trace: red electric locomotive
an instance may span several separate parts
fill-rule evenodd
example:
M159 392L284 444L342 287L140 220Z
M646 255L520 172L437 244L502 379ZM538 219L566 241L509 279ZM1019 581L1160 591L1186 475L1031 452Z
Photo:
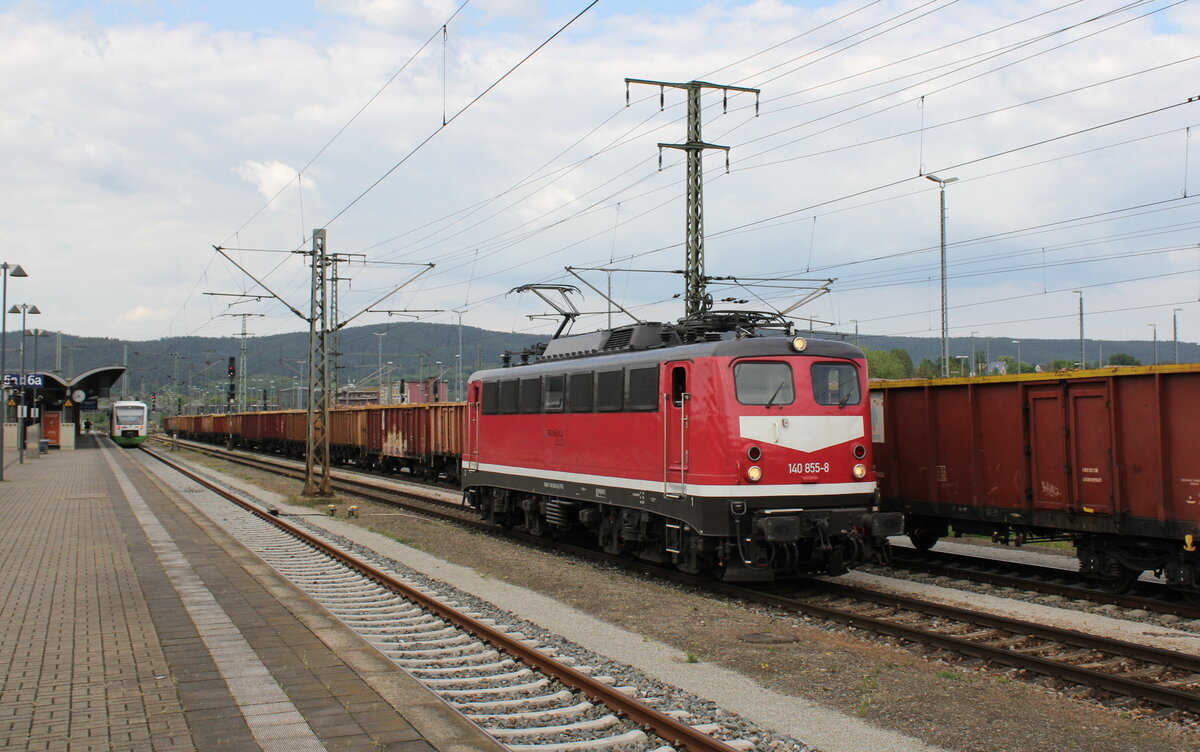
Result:
M467 500L487 518L542 534L585 533L606 551L673 563L686 573L713 572L729 580L761 580L798 573L841 573L857 563L886 556L886 537L901 532L901 515L876 510L865 358L860 350L846 343L789 336L739 336L730 340L662 324L640 323L633 326L553 339L534 362L478 372L469 378L467 433L463 458L463 485Z

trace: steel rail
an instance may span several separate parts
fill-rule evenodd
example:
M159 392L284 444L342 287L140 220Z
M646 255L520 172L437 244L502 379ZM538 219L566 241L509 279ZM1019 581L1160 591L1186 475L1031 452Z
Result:
M681 745L690 752L735 752L734 748L638 701L558 661L512 637L421 592L385 572L342 551L268 511L262 509L151 450L143 448L151 457L300 540L352 569L386 587L466 631L576 690L624 715L633 722L651 730L671 744Z
M801 612L875 632L948 649L958 653L1079 683L1200 714L1200 694L1172 688L989 645L852 612L758 591L729 588L728 592L755 602ZM1021 624L1036 628L1037 635L1075 646L1111 652L1105 645L1120 646L1121 642L1073 632L966 610L972 623L1021 634ZM1123 643L1132 652L1136 650L1162 654L1153 662L1179 668L1181 662L1195 663L1195 659L1185 654ZM894 597L837 584L836 589L853 592L852 597L884 600L901 600ZM914 610L935 605L913 600L915 605L902 607ZM1062 637L1049 637L1055 631L1064 633ZM1096 640L1094 645L1085 644L1089 640ZM821 583L822 588L835 583Z
M907 549L893 547L892 566L931 574L955 577L1002 587L1011 587L1099 603L1200 619L1200 607L1159 598L1107 592L1084 586L1057 583L1035 578L1083 578L1078 572L1031 564L941 551L926 552L926 558L908 553ZM1170 589L1160 583L1138 582L1134 587L1149 588L1166 594ZM974 568L985 567L1010 570L1014 575Z
M893 557L903 567L987 583L992 585L1034 591L1103 604L1108 604L1195 619L1200 619L1200 607L1166 600L1110 593L1097 589L1026 579L1021 577L971 569L944 569L920 559L913 559L897 553L907 549L893 549ZM286 460L214 448L205 444L181 439L178 446L249 467L293 474L297 471ZM416 493L397 489L384 489L367 479L358 478L336 470L332 477L335 485L340 484L349 491L385 503L396 503L392 500L374 496L373 492L382 490L390 493L416 495ZM1040 572L1047 576L1055 574L1055 570L1019 562L1008 562L943 552L931 552L941 557L975 560L979 565L1010 566L1018 571ZM462 505L421 496L424 503L457 508ZM401 481L424 485L420 480L401 477ZM1077 574L1068 570L1062 570L1062 577ZM480 522L479 528L492 530L492 526ZM358 471L366 474L370 471Z

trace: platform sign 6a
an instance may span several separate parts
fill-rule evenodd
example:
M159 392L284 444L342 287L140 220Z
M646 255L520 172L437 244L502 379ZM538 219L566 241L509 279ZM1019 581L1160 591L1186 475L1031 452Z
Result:
M3 378L3 384L5 388L18 388L22 386L34 388L42 388L45 386L44 381L44 375L35 373L28 373L26 374L5 374Z

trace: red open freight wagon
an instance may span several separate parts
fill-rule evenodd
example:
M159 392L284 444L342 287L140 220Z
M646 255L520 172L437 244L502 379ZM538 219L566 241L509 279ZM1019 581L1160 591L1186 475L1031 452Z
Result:
M1200 535L1200 364L1146 367L1114 367L1094 370L944 380L878 381L871 384L874 453L884 507L906 513L906 529L918 547L929 547L952 526L957 533L977 533L1019 543L1040 537L1074 540L1082 569L1116 590L1128 586L1142 570L1161 570L1174 587L1200 596L1200 556L1195 548Z

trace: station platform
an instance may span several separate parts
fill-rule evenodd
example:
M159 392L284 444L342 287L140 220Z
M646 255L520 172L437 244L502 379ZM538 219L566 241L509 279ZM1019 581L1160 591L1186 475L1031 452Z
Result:
M403 750L407 752L502 750L499 745L321 609L216 526L130 455L101 436L89 435L71 452L54 452L35 461L7 466L0 488L0 750Z

